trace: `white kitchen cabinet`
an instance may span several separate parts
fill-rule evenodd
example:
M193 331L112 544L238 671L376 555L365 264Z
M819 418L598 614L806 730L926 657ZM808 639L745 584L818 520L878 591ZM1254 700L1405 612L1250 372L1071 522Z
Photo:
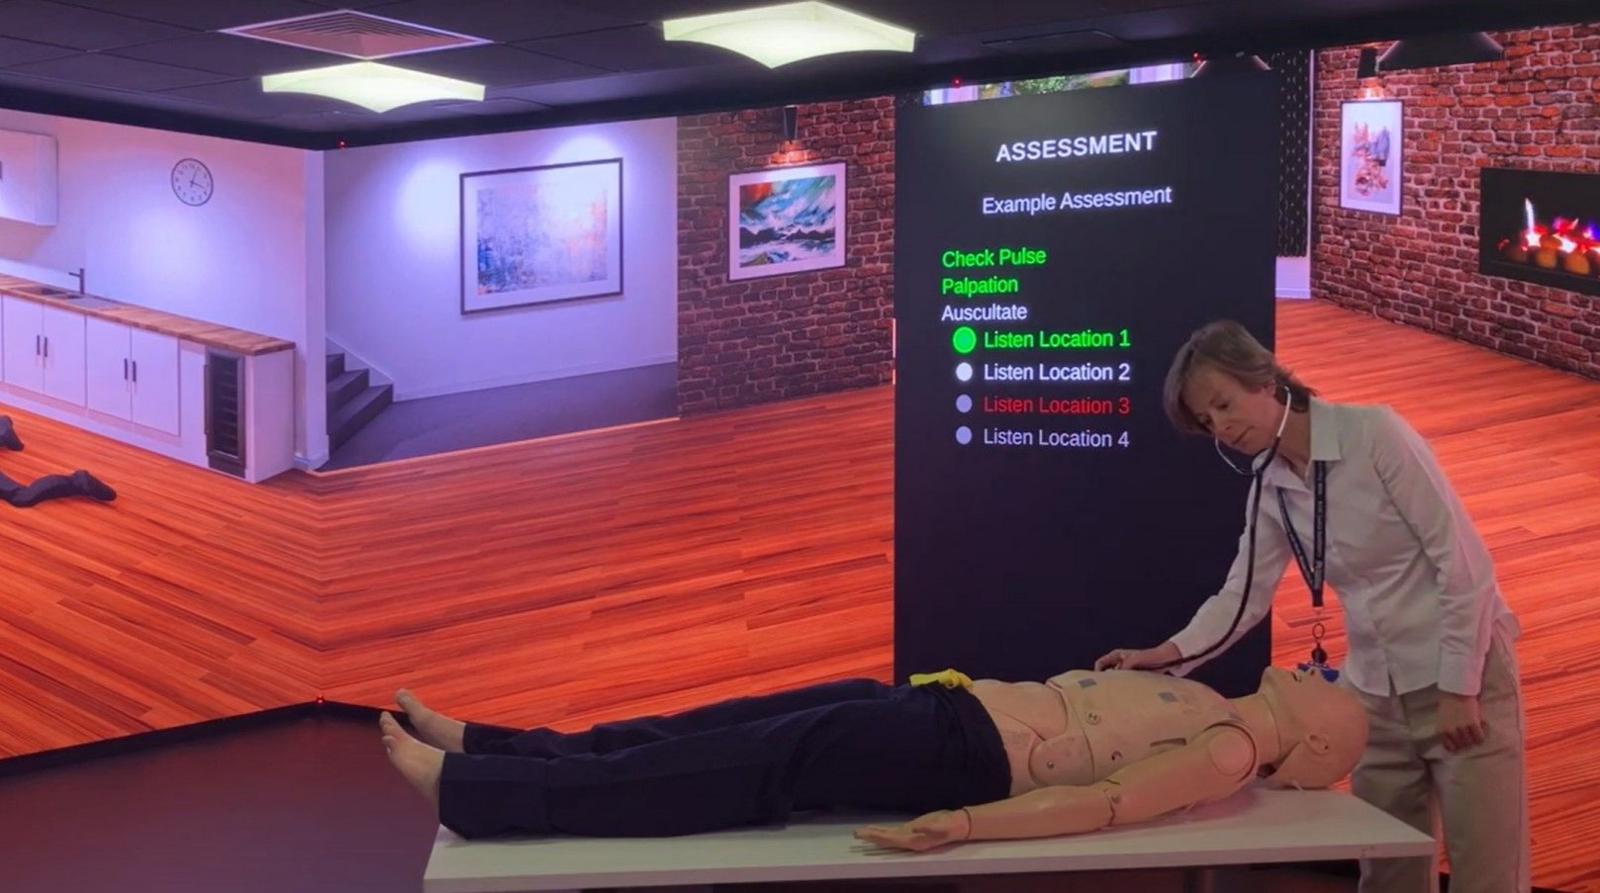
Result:
M40 307L37 303L10 297L0 298L0 324L3 328L3 371L5 381L9 384L39 393L43 393L43 368L39 359L42 316Z
M57 142L52 135L0 130L0 218L44 226L56 225L58 204L57 174L58 162Z
M171 434L179 434L179 358L178 339L173 336L130 327L99 318L87 320L87 404L91 409Z
M200 467L211 467L253 483L271 478L295 465L296 408L294 343L92 295L69 293L56 287L0 275L0 403ZM234 462L219 464L230 444L213 443L208 407L208 361L212 353L237 358L233 399L241 416L231 433Z
M129 373L129 356L130 338L129 327L98 318L88 318L87 323L86 352L87 356L87 405L90 409L125 419L131 416L131 383Z
M132 329L130 346L132 397L131 420L138 424L173 434L179 433L179 362L178 339L173 336L141 329Z
M0 325L3 329L4 379L7 383L79 406L85 404L85 318L83 314L6 296L0 303Z
M43 307L42 331L43 343L44 394L77 406L85 404L86 347L85 315L74 311L51 307Z

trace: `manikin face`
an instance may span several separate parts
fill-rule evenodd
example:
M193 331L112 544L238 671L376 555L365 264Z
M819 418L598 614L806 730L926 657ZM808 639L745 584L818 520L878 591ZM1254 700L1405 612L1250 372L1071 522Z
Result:
M1367 742L1368 720L1361 702L1353 695L1315 670L1292 671L1270 666L1263 673L1259 690L1269 704L1282 750L1274 762L1260 767L1260 773L1276 786L1326 787L1345 776L1356 763Z
M1258 388L1249 388L1234 377L1205 364L1199 364L1189 376L1182 395L1185 405L1207 430L1224 445L1250 456L1271 447L1286 408L1274 398L1274 385L1270 382Z
M1287 747L1292 747L1303 731L1295 726L1291 714L1276 707L1299 692L1284 690L1292 687L1306 685L1330 685L1320 674L1286 670L1275 666L1267 666L1262 675L1259 690L1274 706L1274 716L1282 742ZM1264 777L1272 774L1278 767L1274 764L1265 764L1260 767L1258 774ZM1288 754L1279 754L1279 762Z
M1275 688L1280 690L1292 686L1331 686L1336 684L1328 681L1321 673L1312 670L1297 670L1293 671L1270 665L1264 670L1261 681L1261 689Z

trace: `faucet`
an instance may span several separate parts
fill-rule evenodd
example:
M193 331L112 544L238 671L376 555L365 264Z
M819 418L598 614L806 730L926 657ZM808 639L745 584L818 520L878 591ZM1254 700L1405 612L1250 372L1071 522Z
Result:
M85 289L85 272L84 267L80 266L75 273L69 271L69 275L77 278L79 284L78 289L79 294L86 294Z

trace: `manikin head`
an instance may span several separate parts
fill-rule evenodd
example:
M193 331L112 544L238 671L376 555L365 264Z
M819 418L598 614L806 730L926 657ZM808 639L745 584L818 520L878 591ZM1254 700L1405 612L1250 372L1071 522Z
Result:
M1269 666L1263 674L1258 694L1265 700L1277 726L1282 749L1277 760L1270 768L1263 767L1268 783L1276 787L1320 788L1329 786L1346 776L1354 767L1367 744L1368 722L1364 707L1351 692L1327 680L1317 671L1291 671Z

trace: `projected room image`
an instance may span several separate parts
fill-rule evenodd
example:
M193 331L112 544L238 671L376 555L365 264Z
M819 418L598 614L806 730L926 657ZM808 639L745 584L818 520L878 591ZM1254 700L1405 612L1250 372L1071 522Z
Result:
M1600 324L1593 11L1573 4L1282 4L990 4L649 2L384 3L13 0L0 11L0 450L0 818L9 890L456 891L650 888L839 890L1408 889L1443 878L1458 890L1598 890L1589 838L1600 817L1585 728L1600 720L1577 671L1600 638L1589 600L1600 574Z

